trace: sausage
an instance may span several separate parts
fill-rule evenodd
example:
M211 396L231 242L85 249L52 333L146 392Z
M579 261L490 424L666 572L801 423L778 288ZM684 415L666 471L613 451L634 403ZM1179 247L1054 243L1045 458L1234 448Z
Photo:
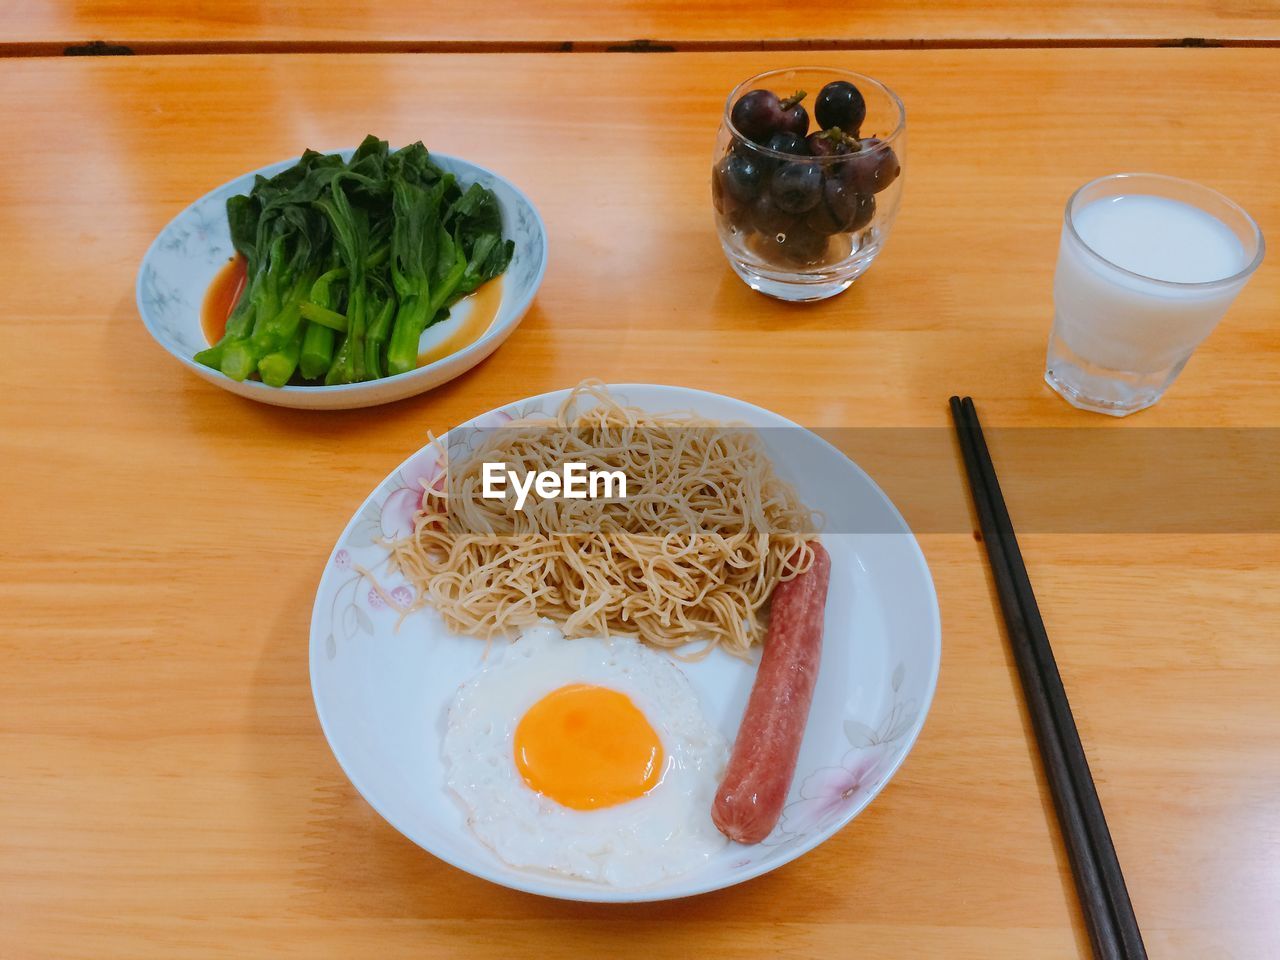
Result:
M757 844L769 835L780 817L793 777L810 708L820 660L826 598L830 577L830 557L820 543L813 541L814 562L808 571L774 587L770 622L762 657L731 756L713 805L712 818L718 829L733 841Z

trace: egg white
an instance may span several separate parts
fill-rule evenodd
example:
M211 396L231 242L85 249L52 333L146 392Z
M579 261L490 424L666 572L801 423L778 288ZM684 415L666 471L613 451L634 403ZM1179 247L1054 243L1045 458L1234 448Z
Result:
M451 705L443 745L448 785L464 805L471 829L499 858L514 867L623 887L642 887L697 868L728 843L710 819L714 794L728 759L728 745L703 715L689 681L670 658L628 638L566 640L554 625L547 621L525 630L516 642L492 650L483 669L459 689ZM594 684L623 692L643 712L662 742L666 765L660 782L639 799L587 812L565 808L527 786L514 763L513 734L524 713L545 695L571 683Z

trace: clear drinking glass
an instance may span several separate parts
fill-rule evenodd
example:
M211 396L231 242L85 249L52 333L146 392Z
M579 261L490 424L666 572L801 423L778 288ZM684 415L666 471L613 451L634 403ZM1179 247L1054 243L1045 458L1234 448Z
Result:
M712 172L712 190L718 234L731 267L753 289L785 301L823 300L847 289L868 267L883 247L899 206L905 169L906 121L902 101L890 88L868 76L832 68L793 68L762 73L741 83L728 95L717 139ZM843 144L856 152L822 157L792 155L752 141L735 128L731 114L740 96L754 90L770 90L783 99L803 90L807 95L801 103L810 115L809 132L816 133L815 100L824 86L837 79L855 84L866 103L866 115L854 142ZM814 208L797 211L779 210L773 202L779 170L798 164L812 168L823 198Z
M1185 180L1153 174L1117 174L1096 179L1078 189L1067 202L1054 284L1055 317L1047 351L1045 379L1063 398L1077 407L1123 417L1154 404L1179 374L1197 346L1213 330L1264 256L1264 240L1256 223L1240 206L1216 191ZM1085 210L1100 202L1111 205Z

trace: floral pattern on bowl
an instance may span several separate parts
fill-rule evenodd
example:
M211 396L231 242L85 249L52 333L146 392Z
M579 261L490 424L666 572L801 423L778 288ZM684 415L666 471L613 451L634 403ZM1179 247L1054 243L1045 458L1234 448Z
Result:
M541 408L527 405L492 411L432 441L404 462L379 489L382 495L369 500L344 539L344 546L336 550L330 562L335 570L352 573L335 590L330 615L331 628L325 642L328 657L336 657L339 644L373 632L372 612L386 609L403 618L413 607L418 596L392 564L388 544L412 535L425 490L433 488L442 492L447 482L447 451L471 450L484 431L495 429L517 418L544 413ZM369 566L354 562L353 553Z

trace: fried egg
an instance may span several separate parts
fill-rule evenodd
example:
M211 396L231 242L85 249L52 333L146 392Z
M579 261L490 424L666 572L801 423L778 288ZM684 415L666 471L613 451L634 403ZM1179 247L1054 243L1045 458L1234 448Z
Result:
M712 801L729 755L726 741L704 717L688 679L670 658L628 638L566 640L555 626L546 621L525 630L518 640L491 653L481 671L459 689L451 705L443 745L448 785L464 805L471 830L502 860L513 867L626 887L645 886L697 868L728 843L711 821Z

